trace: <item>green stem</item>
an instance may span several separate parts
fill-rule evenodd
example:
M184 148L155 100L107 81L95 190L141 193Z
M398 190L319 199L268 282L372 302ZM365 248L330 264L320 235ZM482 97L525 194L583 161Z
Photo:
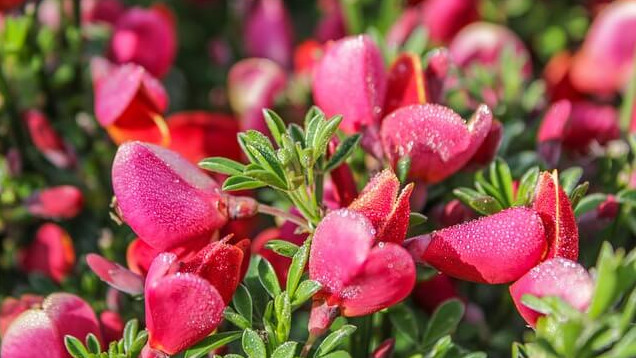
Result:
M290 213L274 207L262 204L259 204L257 209L259 213L265 214L282 218L283 219L292 222L310 232L310 228L307 221L303 218L297 216Z
M632 118L636 96L636 51L632 68L632 72L630 80L628 84L626 92L624 96L620 111L620 121L619 121L621 129L624 133L628 132Z

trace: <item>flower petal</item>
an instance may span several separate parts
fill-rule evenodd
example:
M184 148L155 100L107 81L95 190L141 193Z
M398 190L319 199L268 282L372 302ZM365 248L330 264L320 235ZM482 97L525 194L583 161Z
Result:
M62 344L62 340L56 331L56 327L44 311L35 310L29 310L20 315L10 326L3 338L1 347L0 356L8 358L27 358L40 357L44 351L47 358L66 358L67 354Z
M110 261L97 254L88 254L86 258L87 263L93 272L103 281L104 281L117 290L133 295L139 295L143 293L143 287L144 281L142 277L118 264Z
M403 189L394 205L392 210L388 215L377 235L377 241L390 242L401 244L404 240L408 231L410 215L410 198L414 188L414 184L410 183Z
M372 313L396 304L406 298L413 288L415 283L415 265L412 258L406 250L400 246L392 243L381 243L372 249L360 272L349 282L341 293L341 301L340 305L344 316L360 316Z
M391 169L386 169L375 176L369 181L360 194L349 206L348 209L353 210L362 214L369 220L377 231L382 227L388 216L393 209L400 186L400 182Z
M542 220L549 248L546 258L559 257L563 257L572 260L578 260L579 244L578 228L572 207L568 197L559 184L558 173L543 172L540 176L536 191L535 200L532 207L538 212Z
M454 226L409 240L406 244L409 250L416 260L427 263L446 274L463 280L493 284L504 283L516 280L537 264L544 257L547 247L543 225L539 215L533 210L521 207L515 207L483 218Z
M46 223L39 228L35 235L35 239L23 253L22 262L22 266L26 272L39 272L48 276L60 283L72 270L75 263L75 253L72 240L67 232L62 228L56 224L50 223Z
M67 293L53 293L44 300L42 308L43 310L51 320L55 326L61 340L66 335L71 335L83 342L89 333L93 333L101 343L101 332L98 320L93 310L89 304L78 296Z
M357 273L367 258L375 239L375 231L370 221L360 213L345 209L341 209L327 214L316 229L312 242L309 263L309 275L311 279L319 282L328 293L337 294Z
M386 97L384 101L384 113L389 114L394 110L401 107L413 104L422 104L426 103L426 91L424 81L424 74L420 57L412 53L402 53L393 63L389 71L387 79L387 88Z
M576 309L583 311L587 308L592 298L594 287L594 282L588 273L582 266L575 262L564 258L557 257L546 261L531 270L510 286L509 290L515 304L520 314L528 324L534 327L541 314L529 308L521 302L523 295L528 294L538 297L552 296L556 296L562 299Z

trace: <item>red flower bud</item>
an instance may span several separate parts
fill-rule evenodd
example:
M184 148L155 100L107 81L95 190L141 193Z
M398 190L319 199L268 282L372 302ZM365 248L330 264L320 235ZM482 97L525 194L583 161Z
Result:
M57 167L62 168L68 168L74 165L76 159L69 146L64 141L60 135L54 130L45 114L37 110L30 110L24 113L23 119L25 122L32 141L34 145L46 158L50 162Z
M429 264L445 274L464 280L492 284L511 282L517 279L539 263L546 253L547 247L544 228L540 216L533 210L521 207L515 207L483 218L454 226L408 240L406 246L416 260Z
M546 261L531 270L510 286L509 290L517 309L526 322L531 326L534 327L538 318L543 315L531 309L522 303L522 296L528 294L538 297L555 296L560 298L575 308L581 311L586 310L591 301L594 289L594 282L586 270L576 262L563 258L558 257Z

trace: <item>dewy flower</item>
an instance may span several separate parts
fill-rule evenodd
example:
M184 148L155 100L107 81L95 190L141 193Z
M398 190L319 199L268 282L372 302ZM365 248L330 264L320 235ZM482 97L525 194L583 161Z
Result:
M88 334L92 333L101 341L101 334L98 320L90 305L79 297L68 293L55 293L48 296L44 301L41 309L31 309L23 313L12 322L3 338L0 355L5 358L31 358L35 357L60 358L70 357L64 345L64 335L71 335L83 341Z
M195 166L173 151L151 144L139 142L129 142L120 146L113 162L112 175L113 188L119 209L123 219L143 240L155 249L164 251L179 246L201 246L210 241L214 232L223 226L228 220L228 215L219 185Z
M114 66L104 59L96 58L91 63L91 68L95 99L94 109L97 120L106 130L117 145L129 140L140 140L155 143L169 144L169 131L162 115L168 106L168 97L161 83L150 75L140 66L133 64Z
M175 253L162 253L154 259L146 279L145 291L146 322L149 335L148 347L170 354L175 354L209 335L220 323L223 317L223 310L231 300L233 294L241 279L244 252L238 246L230 245L224 240L209 245L187 262L178 262Z
M292 58L293 36L293 30L290 16L286 8L283 0L253 0L248 10L244 28L244 37L243 37L246 54L251 57L267 58L276 62L284 67L290 67Z
M40 227L37 231L33 242L24 250L20 254L21 267L27 272L36 272L41 273L51 278L57 282L61 282L72 270L75 263L75 254L72 241L68 233L58 225L51 223L46 223Z
M636 50L636 32L632 31L636 23L636 2L630 1L618 1L610 4L595 18L587 34L580 51L575 55L571 71L571 78L575 88L583 92L599 95L611 95L623 89L630 77L633 68L634 54Z
M541 175L537 184L533 207L542 219L549 248L546 258L561 257L576 261L578 258L578 246L579 240L577 222L569 198L560 185L556 170L554 173L544 172Z
M340 128L347 133L358 132L364 127L379 123L386 92L386 75L382 57L379 48L368 35L358 35L344 38L328 45L322 59L316 69L313 84L313 94L315 103L329 116L340 114L344 117Z
M509 290L517 309L526 322L531 326L534 327L538 318L543 315L531 309L522 303L522 297L527 294L539 297L554 296L558 297L576 309L582 311L586 310L592 299L594 288L594 282L588 273L582 266L575 262L564 258L557 257L546 261L534 268L510 286Z
M482 22L473 23L463 28L453 39L449 46L449 50L453 60L457 65L464 69L468 70L472 65L477 64L494 70L498 70L502 52L508 47L514 51L514 55L525 60L522 69L522 74L526 79L530 77L532 73L532 65L529 52L520 38L506 27L494 24Z
M230 70L228 77L228 89L229 99L232 109L239 117L242 130L254 129L265 132L267 127L262 116L262 109L272 107L277 96L281 94L285 87L287 82L287 77L283 68L279 65L271 60L260 58L252 58L237 62Z
M87 254L86 260L88 265L95 274L102 280L107 283L112 287L122 292L125 292L132 295L139 295L143 293L143 277L131 271L96 254Z
M548 248L543 224L540 216L534 210L522 207L515 207L480 219L457 225L410 239L406 242L406 246L416 261L429 264L447 275L464 280L491 284L506 283L518 279L542 260Z
M393 112L384 119L380 133L385 153L394 167L402 157L408 156L411 162L409 176L427 183L436 183L448 177L463 167L473 156L484 141L490 131L492 122L492 114L488 107L484 105L480 106L470 120L466 123L459 115L449 108L439 105L426 104L403 107Z
M24 113L23 119L25 123L32 141L35 146L47 160L57 167L62 168L69 168L75 164L75 157L70 148L58 133L54 130L45 114L37 110L29 110Z
M130 9L117 21L110 44L110 59L119 64L123 64L131 62L142 66L155 77L163 77L171 68L176 55L177 45L174 14L164 5L158 5L148 9L135 7Z
M409 202L408 200L413 186L407 186L398 197L399 183L391 170L386 170L372 179L359 196L348 208L332 211L320 222L313 236L309 264L309 277L322 284L323 291L316 296L310 320L310 332L315 335L326 329L338 307L344 316L359 316L371 313L390 306L404 299L411 291L415 282L415 266L407 251L401 247L408 226Z
M33 215L45 218L70 219L78 215L82 209L83 203L83 196L81 191L76 187L68 185L47 188L33 193L26 201L27 210Z
M0 309L0 337L3 337L11 323L21 314L31 308L39 307L43 301L43 297L41 296L29 294L24 294L17 299L12 297L8 297L3 300Z

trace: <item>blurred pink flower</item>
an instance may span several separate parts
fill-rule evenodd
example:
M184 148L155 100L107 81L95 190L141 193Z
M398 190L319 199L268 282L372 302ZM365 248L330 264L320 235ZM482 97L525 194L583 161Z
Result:
M3 337L11 323L21 314L29 309L41 306L44 298L42 296L29 294L24 294L17 299L9 296L3 300L0 309L0 337Z
M45 218L62 219L70 219L75 217L81 212L83 205L83 194L78 188L68 185L62 185L43 189L32 194L26 201L27 210L33 215Z
M247 56L254 57L266 58L274 61L286 68L291 66L293 41L293 30L290 16L286 8L283 0L252 0L247 13L245 20L243 41Z
M69 235L64 229L57 225L52 223L45 223L36 232L34 240L27 248L20 252L19 260L22 268L29 273L37 272L46 275L58 283L64 280L71 272L75 264L75 254L72 240Z
M38 149L47 160L57 167L62 168L68 168L75 165L76 159L70 147L56 131L51 125L49 120L46 115L38 110L29 110L24 113L23 118L34 146Z

